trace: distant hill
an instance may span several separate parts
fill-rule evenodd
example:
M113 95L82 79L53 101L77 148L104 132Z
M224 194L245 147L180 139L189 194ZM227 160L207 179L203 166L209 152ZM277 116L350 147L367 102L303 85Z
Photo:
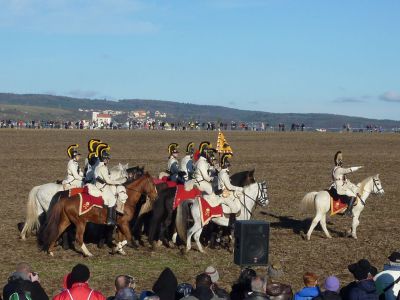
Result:
M167 121L178 120L193 120L201 122L214 121L219 121L228 122L232 121L243 122L264 122L273 125L280 123L285 123L287 127L292 123L304 123L307 127L320 128L337 128L348 122L353 128L364 127L368 124L372 124L386 128L391 128L400 127L400 121L368 119L364 118L330 114L321 114L275 113L234 109L221 106L199 105L169 101L134 99L123 99L118 101L85 99L41 94L22 94L0 93L0 119L22 119L27 120L31 119L52 120L69 120L73 121L91 118L90 113L79 111L77 109L110 110L127 112L115 118L118 121L125 121L127 117L128 112L134 110L145 110L153 113L157 110L168 114Z

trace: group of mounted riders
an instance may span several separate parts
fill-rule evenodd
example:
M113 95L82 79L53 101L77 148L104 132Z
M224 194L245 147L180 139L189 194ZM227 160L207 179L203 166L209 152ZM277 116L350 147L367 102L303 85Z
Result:
M184 184L190 181L202 192L204 199L215 205L224 204L230 211L229 223L231 228L235 221L235 216L240 210L237 199L239 193L243 193L243 187L232 185L229 174L230 160L232 153L224 153L220 158L219 164L215 155L217 151L213 148L210 142L205 141L200 144L196 152L194 142L187 143L184 156L179 163L179 144L171 143L168 147L167 175L169 180L180 184ZM111 178L108 165L111 158L109 145L97 139L90 139L88 143L88 153L83 172L78 164L82 154L77 150L79 146L75 144L68 147L67 154L70 159L67 166L67 175L62 183L65 190L78 187L88 186L88 190L100 193L107 208L107 225L116 225L116 219L115 209L117 197L123 204L127 197L124 185L126 178L115 180ZM343 161L342 152L338 151L334 158L335 165L332 171L333 187L338 195L348 196L348 208L344 214L350 215L356 198L361 196L357 194L357 186L347 178L347 174L357 171L362 166L343 168Z

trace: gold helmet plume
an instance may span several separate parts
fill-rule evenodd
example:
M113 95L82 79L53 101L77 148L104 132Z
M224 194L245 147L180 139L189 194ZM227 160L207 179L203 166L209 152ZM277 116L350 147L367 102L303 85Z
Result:
M200 143L199 146L199 153L202 154L207 148L211 147L211 143L207 141L204 141Z
M101 144L101 140L97 139L90 139L88 143L88 151L89 153L96 152L96 149L99 144Z
M104 143L100 143L96 148L96 156L100 158L102 160L107 154L107 157L110 157L110 154L108 153L110 150L110 146L108 144Z
M194 152L194 142L189 142L186 147L186 154L193 154Z
M179 145L178 143L171 143L170 145L169 143L168 150L169 155L172 155L174 153L178 153L178 149Z
M233 154L231 153L225 153L221 156L220 165L223 168L229 167L230 165L229 158L230 160L233 156Z
M67 149L67 154L70 159L74 158L76 155L80 155L80 154L77 150L77 148L80 146L77 144L74 144L70 145Z

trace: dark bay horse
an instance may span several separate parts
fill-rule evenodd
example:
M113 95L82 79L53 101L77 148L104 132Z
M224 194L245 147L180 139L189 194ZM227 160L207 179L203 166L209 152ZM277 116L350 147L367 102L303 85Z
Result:
M106 208L93 208L85 214L79 216L80 197L78 195L70 197L61 196L59 200L52 208L45 228L42 232L40 238L42 242L42 249L48 251L52 256L55 247L55 243L60 235L72 222L76 227L76 240L85 256L93 256L89 251L84 243L83 239L86 223L91 222L97 224L105 224L107 215ZM118 242L112 251L125 254L122 248L127 242L131 243L132 237L130 230L129 223L135 213L135 207L142 194L146 194L152 203L157 198L157 191L151 176L147 172L143 176L135 180L130 180L124 184L127 191L128 198L124 207L124 214L117 217L118 237Z
M158 231L160 231L159 236L161 240L165 245L169 246L169 229L172 223L174 213L173 208L174 199L176 191L176 187L166 188L159 192L157 200L154 202L152 220L151 220L148 238L153 249L155 237ZM236 173L231 176L231 182L234 186L238 186L242 187L250 184L255 182L254 175L255 169L248 171L244 171Z

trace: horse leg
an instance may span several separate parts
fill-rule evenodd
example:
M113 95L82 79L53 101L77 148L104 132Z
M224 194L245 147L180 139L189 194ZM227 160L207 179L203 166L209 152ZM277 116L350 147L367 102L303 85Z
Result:
M323 214L318 212L317 212L316 216L314 218L308 231L306 236L308 241L309 240L310 240L311 235L313 231L322 218Z
M52 256L54 256L54 253L55 245L59 237L68 227L71 224L69 220L65 215L64 212L61 217L60 223L59 225L58 234L54 241L51 242L49 246L48 253Z
M125 219L125 214L121 219L118 224L119 229L117 245L113 248L113 253L119 253L123 255L126 255L126 253L123 249L123 245L124 246L130 242L134 242L130 231L128 219Z
M202 228L201 226L195 234L194 233L194 238L196 242L198 249L201 253L205 253L205 252L202 246L200 241L200 237L202 232Z
M326 221L326 214L323 214L323 215L320 221L321 226L327 238L331 239L332 237L329 232L327 228Z
M359 224L359 214L354 214L353 220L352 221L352 225L351 234L354 239L357 239L357 235L356 231Z
M89 251L84 243L84 233L86 224L83 222L78 222L76 225L76 240L81 249L84 256L91 257L94 255Z

